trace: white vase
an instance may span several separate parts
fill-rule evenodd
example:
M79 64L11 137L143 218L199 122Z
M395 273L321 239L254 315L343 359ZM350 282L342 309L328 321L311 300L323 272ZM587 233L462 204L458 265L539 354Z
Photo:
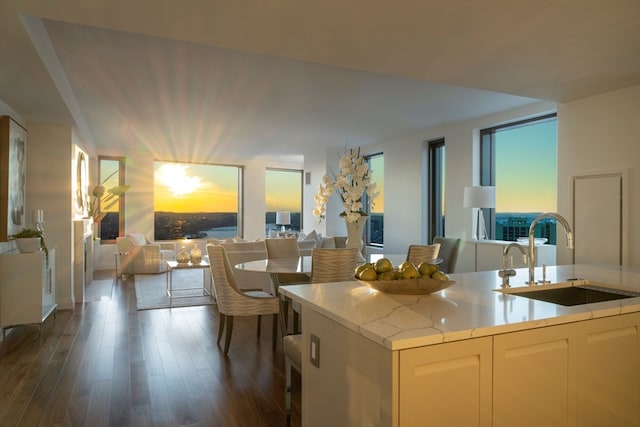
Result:
M31 238L15 238L16 245L20 253L32 253L39 252L41 248L40 243L40 237L35 237Z
M364 259L362 256L362 251L364 247L364 242L362 238L365 224L368 219L368 216L360 216L356 222L349 222L345 221L347 229L347 235L346 246L347 248L358 247L361 258Z

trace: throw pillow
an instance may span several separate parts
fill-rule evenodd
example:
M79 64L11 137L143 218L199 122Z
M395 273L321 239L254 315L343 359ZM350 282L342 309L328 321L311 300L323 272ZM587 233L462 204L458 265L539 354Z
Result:
M315 230L312 230L311 232L306 235L303 239L304 240L315 240L316 242L316 247L320 247L317 242L318 242L318 236Z

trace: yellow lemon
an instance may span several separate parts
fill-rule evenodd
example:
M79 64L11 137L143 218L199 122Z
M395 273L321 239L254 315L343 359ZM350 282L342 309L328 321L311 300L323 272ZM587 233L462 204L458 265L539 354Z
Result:
M361 271L358 277L361 280L368 281L372 281L377 280L377 274L374 268L372 267L367 267Z
M373 266L374 265L370 263L367 263L360 265L355 268L355 276L358 277L361 271L362 271L367 268L372 268Z
M414 279L419 278L420 274L414 265L405 267L402 271L402 275L404 279Z
M449 279L449 277L445 274L440 271L436 271L431 277L432 279L444 281L448 281Z
M429 277L438 270L438 266L434 264L426 263L428 262L424 262L419 264L418 269L419 273L423 276Z
M406 268L413 267L415 267L413 263L406 261L399 266L399 270L402 271Z
M385 258L379 258L375 263L375 270L377 273L381 273L388 272L393 270L393 265L391 261L389 259Z
M377 279L380 280L395 280L396 278L395 273L392 271L388 271L390 272L385 272L378 274Z

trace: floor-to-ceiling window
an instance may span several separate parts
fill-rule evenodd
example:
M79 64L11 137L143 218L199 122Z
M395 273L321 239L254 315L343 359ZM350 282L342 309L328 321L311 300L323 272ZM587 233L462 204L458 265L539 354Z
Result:
M428 142L428 186L429 190L428 197L429 202L428 209L428 241L432 242L434 237L445 237L445 231L445 142L443 137L438 139Z
M292 232L299 232L302 228L302 200L303 170L267 168L265 172L265 204L266 208L265 217L265 222L266 226L265 235L269 235L269 231L274 230L280 230L283 225L288 230ZM290 224L277 224L276 218L278 212L289 212L288 220Z
M113 189L120 187L125 185L125 157L98 156L98 167L99 183L105 190L101 198L91 203L97 203L101 218L98 223L99 230L98 234L102 243L113 243L117 237L121 236L124 230L125 197L121 197L113 194Z
M371 182L375 184L378 195L374 199L372 204L365 203L365 209L369 215L369 220L366 225L365 230L365 244L375 246L382 246L384 242L384 156L381 152L373 155L366 156L365 159L368 163L371 174ZM366 200L366 192L364 196Z
M481 130L481 184L496 186L496 210L486 210L485 217L488 235L493 239L513 241L520 237L528 236L529 225L541 212L556 211L557 205L557 122L556 113ZM556 241L555 220L543 220L536 229L536 237L545 237L554 245Z
M241 206L242 199L241 195L243 168L239 166L155 161L154 166L154 212L155 240L168 240L184 238L203 238L212 237L221 239L242 235Z

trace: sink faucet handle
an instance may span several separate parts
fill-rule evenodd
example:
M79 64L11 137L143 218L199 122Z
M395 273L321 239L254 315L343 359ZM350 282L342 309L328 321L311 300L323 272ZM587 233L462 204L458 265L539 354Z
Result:
M547 265L544 263L543 262L542 268L542 272L543 274L541 284L547 284L551 282L546 279L547 276L546 274L547 272Z
M504 269L499 271L498 272L498 276L502 278L502 286L503 288L510 287L509 280L509 278L514 276L516 275L516 271L512 269Z

